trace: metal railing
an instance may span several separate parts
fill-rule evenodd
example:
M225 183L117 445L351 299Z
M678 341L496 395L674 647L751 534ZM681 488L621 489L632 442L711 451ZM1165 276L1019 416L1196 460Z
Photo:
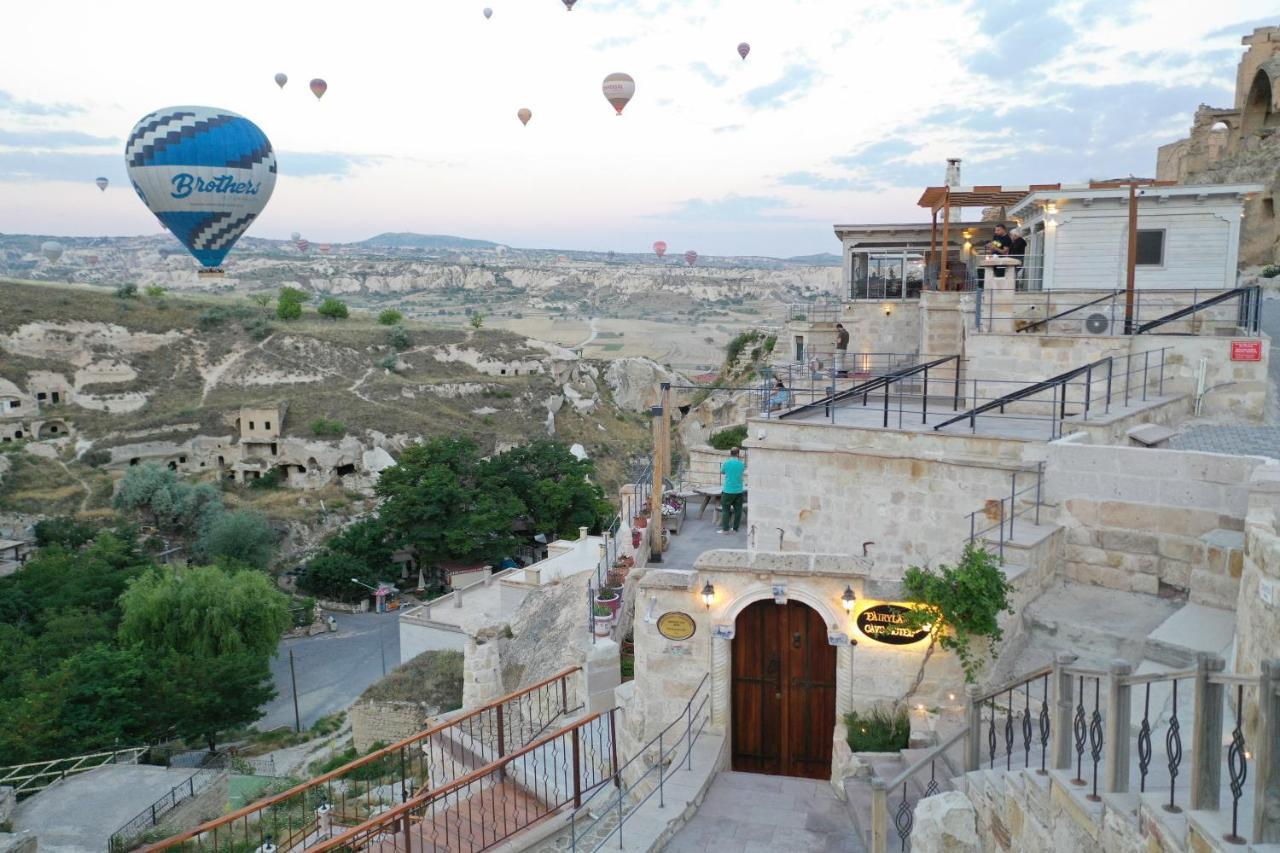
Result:
M149 747L141 746L99 752L47 761L27 763L0 768L0 786L13 787L19 799L32 795L67 777L110 764L136 764L141 756L148 752Z
M839 320L840 304L835 302L822 302L818 303L793 303L787 306L786 321L792 321L814 323L834 323Z
M885 380L891 377L911 376L938 367L951 360L956 360L956 376L960 370L960 358L954 355L934 356L906 353L846 352L814 349L806 351L807 361L776 364L763 373L761 383L754 387L752 409L765 417L793 417L811 412L821 405L825 416L833 416L833 405L858 397L866 398L870 391L883 386ZM786 400L779 400L775 380L782 380L786 393Z
M138 846L139 838L160 824L176 808L205 790L220 779L229 775L230 762L225 754L216 754L207 764L171 790L118 829L109 837L108 850L112 853L122 853Z
M1208 288L1134 290L1132 317L1126 322L1127 291L1123 289L1100 290L1055 289L1016 296L1006 306L997 306L997 294L991 287L979 290L975 304L974 325L978 331L990 331L997 321L1008 321L1014 332L1064 334L1093 334L1101 336L1143 334L1166 328L1173 334L1198 334L1204 327L1238 329L1241 335L1256 336L1260 333L1261 289L1257 286L1230 289Z
M1033 473L1034 477L1030 485L1018 488L1018 471L1011 472L1009 496L999 498L996 523L977 530L978 516L990 518L989 505L969 513L969 545L973 546L990 532L997 531L996 541L998 561L1003 565L1005 560L1005 543L1013 539L1015 520L1022 515L1033 515L1034 525L1039 525L1042 496L1044 462L1038 462ZM1018 507L1018 501L1034 494L1029 505Z
M571 817L570 850L599 851L617 834L619 850L623 848L623 828L627 819L656 794L661 808L665 808L665 783L682 768L691 772L693 747L710 720L709 674L703 676L683 710L663 729L615 771L613 786L601 786L577 804Z
M620 784L616 736L616 708L604 713L593 714L454 781L425 792L340 834L325 837L324 827L318 827L318 836L306 842L309 853L370 849L404 851L447 850L451 853L480 853L571 804L577 809L589 794L607 783Z
M416 790L438 788L531 743L567 713L581 709L581 704L570 707L570 679L581 667L574 667L357 759L307 782L147 847L149 851L173 849L222 851L243 844L261 845L270 841L286 851L291 845L283 842L305 836L317 821L316 809L325 804L332 809L329 820L359 822L392 803L409 801Z
M884 853L888 846L890 794L903 789L895 823L902 849L907 850L914 806L905 783L911 777L945 759L946 751L962 743L964 770L1030 771L1040 775L1055 775L1054 782L1087 801L1098 802L1107 794L1137 793L1147 807L1176 815L1186 810L1220 812L1231 828L1222 837L1229 844L1280 842L1280 813L1269 807L1280 778L1280 661L1264 661L1258 675L1228 674L1222 658L1200 652L1191 669L1135 675L1128 663L1116 662L1107 671L1075 667L1076 656L1060 653L1054 663L990 691L969 686L965 727L891 780L872 778L871 853ZM1251 730L1247 735L1244 709L1257 709Z

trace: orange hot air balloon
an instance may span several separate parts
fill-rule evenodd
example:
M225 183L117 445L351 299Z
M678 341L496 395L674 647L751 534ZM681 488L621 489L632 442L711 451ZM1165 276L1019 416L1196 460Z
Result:
M326 81L320 78L315 78L310 81L309 88L318 100L323 97L327 90L327 85Z
M624 108L633 97L635 90L635 83L633 78L626 73L614 72L605 78L602 85L603 94L616 111L616 115L621 116Z
M667 249L667 242L659 240L653 243L652 247L655 253L660 259L664 257Z
M737 46L737 51L742 59L746 59L751 49L749 43L743 42Z
M532 116L532 112L526 108L522 108L518 111L517 116L524 126L527 126Z
M684 258L689 266L693 266L697 261L699 256L697 252L693 249L686 251Z

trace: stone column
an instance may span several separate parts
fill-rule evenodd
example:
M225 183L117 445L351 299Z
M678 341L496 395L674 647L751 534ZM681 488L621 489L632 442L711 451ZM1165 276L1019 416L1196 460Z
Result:
M732 640L715 637L712 640L711 697L711 730L723 734L727 729L730 714L731 650ZM837 686L839 677L837 674Z
M1104 791L1108 793L1123 793L1128 791L1129 781L1131 687L1121 680L1132 673L1132 668L1126 661L1118 660L1112 663L1109 671L1106 722Z
M1051 732L1051 744L1052 765L1053 769L1070 770L1072 763L1072 719L1075 703L1075 678L1066 670L1078 657L1068 653L1060 653L1055 656L1051 681L1054 687L1054 702Z
M1194 687L1193 731L1190 768L1191 776L1190 809L1195 810L1216 810L1219 806L1221 787L1222 741L1225 685L1209 681L1210 675L1223 672L1226 662L1219 656L1199 652Z
M1016 288L1016 272L1022 263L1015 258L1000 256L989 256L977 261L983 281L982 299L983 299L984 328L992 332L1001 333L1014 333L1014 295Z
M853 682L852 671L855 648L851 645L837 647L836 676L836 715L837 721L843 720L845 715L852 711L852 688Z

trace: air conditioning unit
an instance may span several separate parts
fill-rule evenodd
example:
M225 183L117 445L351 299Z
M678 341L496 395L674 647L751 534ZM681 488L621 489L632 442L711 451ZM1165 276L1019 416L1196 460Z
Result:
M1098 335L1109 335L1113 334L1112 324L1114 323L1109 315L1101 313L1092 313L1085 318L1084 323L1084 332L1089 334Z

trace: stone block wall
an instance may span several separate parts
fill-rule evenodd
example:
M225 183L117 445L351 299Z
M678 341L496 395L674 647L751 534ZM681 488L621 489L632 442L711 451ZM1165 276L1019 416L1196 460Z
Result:
M1237 640L1235 669L1245 674L1254 674L1260 671L1262 661L1277 656L1277 639L1280 635L1280 464L1254 468L1249 488L1248 509L1245 528L1245 547L1236 613ZM1254 708L1248 708L1251 717Z
M683 480L685 484L694 488L707 487L719 487L722 481L720 470L722 463L729 458L730 453L707 446L689 448L689 466ZM749 464L743 482L749 487L750 468L748 454L744 451L741 457Z
M414 735L428 727L428 708L421 703L409 701L393 701L359 700L348 709L348 718L351 722L354 746L362 754L369 752L375 743L390 744Z
M1045 494L1049 503L1058 505L1058 522L1065 527L1067 539L1063 573L1074 580L1111 588L1156 594L1162 584L1184 591L1201 590L1206 602L1226 607L1234 596L1231 560L1217 560L1218 574L1214 574L1204 537L1214 531L1242 531L1249 497L1249 480L1255 468L1268 463L1262 458L1191 452L1088 444L1084 435L1074 435L1050 444L1045 472Z

